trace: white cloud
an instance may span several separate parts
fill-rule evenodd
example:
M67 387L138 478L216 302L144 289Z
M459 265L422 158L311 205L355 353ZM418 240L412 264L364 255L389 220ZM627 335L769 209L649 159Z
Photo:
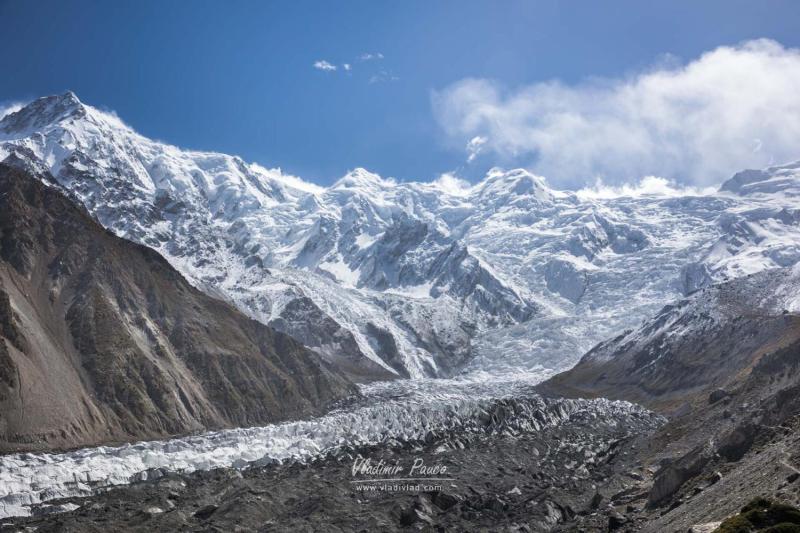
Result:
M441 174L436 180L431 183L436 187L441 190L452 195L457 195L462 196L467 194L471 188L471 184L465 180L462 179L450 172Z
M316 69L329 72L337 70L337 66L325 60L317 60L313 65Z
M270 177L289 186L302 191L314 194L321 194L327 189L318 185L304 180L296 176L290 174L284 173L280 167L269 169L256 163L251 163L250 167L256 174L265 174Z
M371 84L383 82L391 82L399 80L399 77L395 76L390 72L386 70L381 70L375 74L370 77L369 82Z
M345 72L351 72L355 69L352 62L346 62L339 65L335 64L323 59L313 63L314 68L328 72L334 72L340 69ZM399 79L389 71L381 68L379 71L368 78L369 83L375 83L387 81L395 81ZM385 58L381 52L375 53L366 53L359 56L356 61L366 62L365 61L381 60Z
M468 155L467 162L470 163L477 157L488 140L486 137L479 136L475 136L467 142L466 148Z
M619 186L606 185L599 178L592 187L585 187L575 192L581 200L594 199L606 199L622 197L631 197L654 196L662 197L701 196L716 193L717 187L705 187L681 186L674 181L654 176L646 176L637 183L631 184L623 184Z
M571 87L554 80L507 91L496 83L481 79L464 79L432 95L433 108L437 120L455 146L466 146L469 157L475 152L470 139L487 139L480 146L482 153L492 152L501 164L527 164L557 185L578 188L601 178L607 183L618 184L654 174L700 185L717 183L744 167L760 167L800 158L800 51L769 40L756 40L737 45L716 48L685 65L675 65L674 60L625 79L591 80Z

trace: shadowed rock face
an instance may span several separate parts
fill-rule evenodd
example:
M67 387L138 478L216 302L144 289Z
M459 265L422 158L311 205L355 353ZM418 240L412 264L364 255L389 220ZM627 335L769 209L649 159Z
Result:
M354 386L315 354L287 336L244 316L231 306L197 291L155 251L119 238L106 231L60 193L21 170L0 163L0 451L44 449L159 437L208 429L263 424L320 413L331 403L356 392Z
M323 312L310 298L300 297L293 300L283 308L279 316L269 322L270 326L293 337L304 345L313 349L326 361L356 382L364 382L395 379L397 377L372 361L364 355L351 332L340 325Z

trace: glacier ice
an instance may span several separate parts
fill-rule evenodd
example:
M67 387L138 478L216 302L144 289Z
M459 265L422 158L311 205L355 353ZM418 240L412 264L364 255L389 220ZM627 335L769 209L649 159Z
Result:
M61 453L24 453L0 457L0 517L29 515L32 505L59 498L90 495L95 491L144 479L157 469L185 472L223 467L239 468L276 461L309 461L344 447L421 440L431 431L490 432L511 428L520 431L537 431L543 427L556 425L574 416L587 416L607 420L623 420L628 416L658 418L641 408L625 402L602 400L549 400L532 393L531 387L545 375L529 374L528 379L500 380L487 383L480 379L446 380L429 379L379 383L363 386L364 398L356 404L342 407L320 418L259 427L228 430L162 441L141 442L114 447L104 446Z

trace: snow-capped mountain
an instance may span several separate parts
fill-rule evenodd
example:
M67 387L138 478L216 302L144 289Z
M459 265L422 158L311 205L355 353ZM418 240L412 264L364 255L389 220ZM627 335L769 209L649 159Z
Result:
M481 183L469 186L443 180L427 183L400 183L357 168L326 189L225 154L184 150L145 138L108 113L81 103L73 93L38 99L0 121L0 156L41 171L47 170L64 189L113 232L158 250L198 287L229 300L256 319L285 331L357 376L401 375L414 377L450 375L461 367L485 371L565 368L595 343L639 322L670 301L717 281L798 262L800 255L800 164L737 174L715 194L598 196L552 190L543 179L523 170L492 170Z

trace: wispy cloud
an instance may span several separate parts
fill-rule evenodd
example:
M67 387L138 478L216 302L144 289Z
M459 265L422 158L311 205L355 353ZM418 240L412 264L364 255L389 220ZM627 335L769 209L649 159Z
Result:
M364 71L370 84L394 81L400 79L389 70L384 68L379 68L378 64L373 66L363 65L359 65L359 63L384 59L384 55L380 52L360 54L354 61L348 62L344 62L339 65L330 62L326 60L318 60L313 65L315 69L321 70L327 72L335 72L339 70L350 74L358 70L359 72Z
M592 187L585 187L575 192L580 199L607 199L621 197L665 196L669 197L688 196L701 196L713 194L717 191L717 187L705 187L681 186L674 181L654 176L646 176L636 183L630 184L626 183L618 186L607 185L598 179Z
M466 146L466 150L468 154L467 162L470 163L477 157L488 140L486 137L476 136L469 140Z
M320 70L325 71L332 72L337 70L337 66L331 63L326 60L319 60L313 63L314 68Z
M453 195L465 195L470 191L471 187L469 182L460 178L453 173L448 172L442 174L436 179L432 181L432 185L433 185L443 191Z
M372 75L369 80L370 84L385 82L391 82L399 80L399 77L393 75L390 71L382 69L378 72Z
M9 114L17 111L22 108L25 104L18 102L10 102L0 102L0 120Z
M627 78L594 80L571 86L553 80L511 90L486 79L465 79L433 94L432 103L437 121L455 146L464 147L470 161L480 152L484 158L490 153L501 165L526 164L561 187L579 188L600 178L610 185L636 181L644 176L656 175L700 185L716 184L742 168L759 167L800 158L800 99L797 95L800 84L800 50L787 48L776 42L763 39L717 48L682 66L673 61Z

